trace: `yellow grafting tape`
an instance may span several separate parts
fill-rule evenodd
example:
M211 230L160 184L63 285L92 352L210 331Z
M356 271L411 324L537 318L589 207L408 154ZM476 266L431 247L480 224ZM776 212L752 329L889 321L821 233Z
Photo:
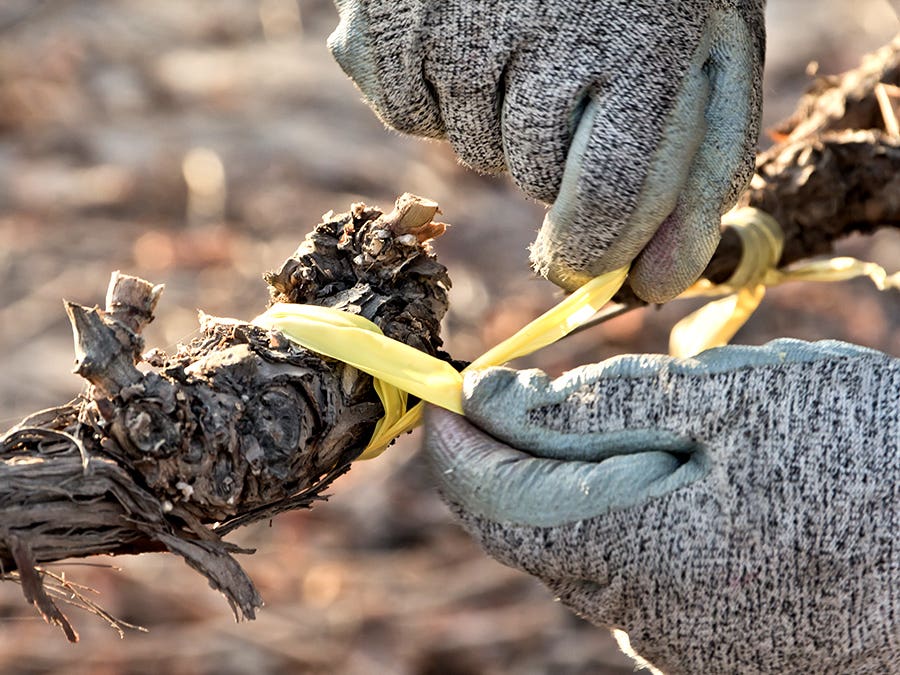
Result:
M385 411L360 459L368 459L380 455L392 439L422 423L423 402L407 410L407 393L462 415L462 375L445 362L385 336L377 325L362 317L335 309L308 305L276 304L253 321L257 325L282 331L291 340L312 351L343 361L374 377L374 385ZM889 275L878 265L847 258L805 262L783 269L777 269L783 245L783 234L776 221L763 212L749 208L730 212L723 221L738 230L744 250L741 263L728 281L718 286L703 279L679 297L714 296L728 295L681 320L671 331L670 354L689 357L709 348L726 344L759 306L767 287L790 281L838 281L866 275L881 289L900 288L900 274ZM522 329L475 360L466 370L496 366L533 352L559 340L588 319L612 298L626 280L627 267L596 277Z
M310 305L276 304L253 321L257 325L281 331L291 340L308 349L347 363L373 376L376 390L385 408L385 415L378 423L371 439L360 459L369 459L381 453L393 438L421 423L423 403L406 410L406 392L462 415L462 375L447 363L384 335L377 325L362 317L338 310ZM533 352L560 339L589 318L612 298L625 281L627 267L594 278L547 312L473 362L466 370L498 365Z
M741 238L743 249L741 262L729 280L719 286L702 279L679 297L716 296L728 294L722 299L709 303L677 323L670 333L669 351L672 356L689 357L711 348L726 345L752 315L764 297L766 288L793 281L835 282L860 277L869 277L880 291L900 287L900 272L889 276L878 264L845 257L800 262L782 269L777 268L783 249L784 234L778 224L770 215L760 210L747 207L732 211L723 218L723 223L734 228Z
M558 304L474 361L467 369L474 369L499 365L516 358L527 355L559 340L587 320L612 298L624 283L629 268L625 267L596 277L575 291Z
M672 356L683 357L693 356L713 347L726 345L746 322L757 308L765 295L765 285L758 285L752 288L744 288L723 298L712 301L680 320L670 331L669 352Z
M257 325L280 330L293 341L310 350L342 361L371 375L380 381L461 414L461 379L459 373L449 364L403 343L384 336L378 326L363 317L336 309L309 305L277 304L254 320Z

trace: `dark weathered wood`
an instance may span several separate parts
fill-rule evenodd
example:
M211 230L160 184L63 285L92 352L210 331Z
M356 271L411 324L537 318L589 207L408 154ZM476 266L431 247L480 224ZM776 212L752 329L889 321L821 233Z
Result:
M779 265L784 266L802 259L831 253L836 242L854 233L870 233L881 227L900 227L900 138L890 138L880 131L832 131L821 136L783 144L761 155L757 163L757 173L742 203L766 211L778 221L785 235L785 245ZM727 280L738 265L742 252L739 238L726 227L719 246L703 276L717 283Z
M38 564L69 557L168 550L181 556L226 595L238 617L252 617L262 600L231 554L240 552L220 537L237 526L286 510L309 506L363 449L383 411L369 377L346 365L301 349L277 334L243 322L201 316L201 336L171 356L153 352L144 369L138 369L143 343L139 330L151 320L162 288L115 272L110 284L105 309L66 304L76 338L76 372L92 384L87 394L68 405L29 417L0 439L0 560L4 572L16 571L28 601L75 640L75 633L41 585ZM448 277L429 250L428 239L441 233L444 226L432 221L438 205L405 194L390 214L355 204L350 213L326 217L279 270L266 276L272 301L317 304L344 309L370 318L388 335L435 355L440 350L439 323L447 307Z
M839 75L819 77L801 99L792 115L772 131L773 138L780 143L792 142L833 132L864 129L886 131L885 119L874 91L879 84L900 85L900 36L892 42L866 57L858 67Z

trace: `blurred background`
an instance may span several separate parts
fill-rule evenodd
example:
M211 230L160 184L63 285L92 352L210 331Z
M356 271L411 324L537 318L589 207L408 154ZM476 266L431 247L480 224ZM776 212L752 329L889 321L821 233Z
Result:
M4 0L0 5L0 428L10 427L24 414L68 400L79 391L61 298L88 304L102 302L109 273L117 268L167 285L157 318L147 333L148 345L169 349L193 335L197 310L249 319L263 308L267 296L260 275L286 258L322 213L360 200L389 207L398 193L412 191L438 200L452 229L435 245L454 282L444 339L456 358L473 358L557 301L557 292L528 272L526 247L541 222L542 208L520 197L506 180L480 177L460 168L444 144L419 142L384 130L328 55L323 41L337 21L329 0L154 0ZM417 433L374 462L361 463L335 485L331 502L238 532L234 540L259 552L242 560L268 603L256 622L235 624L225 601L177 559L163 555L79 561L53 569L98 590L98 601L115 615L149 629L122 639L95 617L71 611L83 641L74 647L27 608L16 585L0 583L0 673L384 673L413 674L548 673L608 675L633 672L608 635L570 615L538 582L486 559L460 531L433 492L419 462ZM787 115L809 81L808 66L814 60L821 74L842 71L891 38L899 24L888 0L769 0L770 45L766 88L768 125ZM831 285L793 285L773 290L736 342L758 344L777 336L845 339L900 355L900 300L860 281ZM625 351L665 351L669 327L694 306L684 302L629 314L522 361L554 373ZM900 267L900 236L884 232L843 243L842 252Z

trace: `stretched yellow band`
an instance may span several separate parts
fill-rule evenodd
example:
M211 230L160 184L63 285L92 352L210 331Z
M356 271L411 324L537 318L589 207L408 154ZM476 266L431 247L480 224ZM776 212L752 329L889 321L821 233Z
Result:
M276 304L254 320L256 325L281 331L291 340L308 349L347 363L371 375L385 412L360 460L378 456L395 437L421 423L422 403L407 410L407 393L462 415L462 392L463 376L448 363L386 336L372 321L340 310L310 305ZM547 312L474 361L466 370L495 366L531 353L560 339L589 318L612 298L626 280L627 267L594 278Z
M378 457L394 438L421 423L423 403L407 408L408 393L462 415L463 375L447 363L384 335L377 325L362 317L335 309L309 305L277 304L255 319L254 324L281 331L292 341L315 352L343 361L371 375L385 411L360 459ZM743 244L742 262L729 280L718 286L702 279L680 297L727 295L681 320L673 329L670 338L670 354L688 357L712 347L727 344L763 300L766 287L790 281L838 281L866 275L881 289L900 288L900 275L888 276L880 266L846 257L806 262L783 269L777 269L783 246L783 233L777 223L762 211L747 208L728 213L723 222L736 228ZM622 268L593 279L525 327L472 362L466 370L500 365L556 342L593 316L622 287L629 269Z

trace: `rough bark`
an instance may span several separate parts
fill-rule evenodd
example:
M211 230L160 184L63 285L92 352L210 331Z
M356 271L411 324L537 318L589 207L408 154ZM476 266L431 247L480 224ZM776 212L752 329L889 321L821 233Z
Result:
M116 272L111 281L105 309L66 304L76 340L76 372L92 384L84 396L70 404L30 416L0 440L0 565L6 574L15 570L28 600L72 639L77 636L44 588L37 564L69 557L167 550L179 555L225 594L238 617L253 617L261 598L231 554L239 551L220 537L235 527L290 509L308 507L363 449L383 411L368 375L298 347L277 334L246 323L201 316L201 336L169 357L157 351L143 359L142 327L152 319L162 288ZM439 323L447 307L448 277L426 243L444 229L432 221L437 205L405 195L389 215L355 204L350 213L327 217L278 271L266 275L272 301L316 304L343 309L372 319L387 335L432 354L440 354Z
M879 227L900 227L900 139L887 137L883 132L863 130L831 132L817 137L785 143L761 155L757 163L757 173L742 203L759 208L772 215L780 224L786 237L780 265L784 266L808 257L830 253L837 241L854 233L870 233ZM726 227L721 241L703 276L719 284L729 278L741 259L742 250L739 237Z
M866 129L886 131L885 119L876 95L877 85L900 86L900 36L893 42L866 56L859 67L839 75L819 77L801 99L792 115L773 129L771 133L776 142L794 142L807 138L838 131Z

